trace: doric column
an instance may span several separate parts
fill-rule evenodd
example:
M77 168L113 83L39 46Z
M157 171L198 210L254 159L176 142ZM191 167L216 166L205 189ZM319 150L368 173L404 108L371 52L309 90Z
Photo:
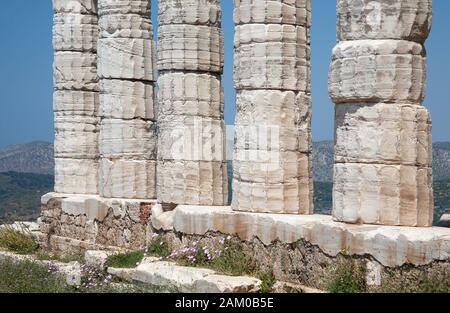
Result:
M333 217L340 222L412 226L431 226L433 214L431 117L422 104L424 96L426 69L425 49L423 45L430 31L432 11L431 0L408 0L386 1L360 0L337 0L339 44L334 48L329 78L329 94L336 104L335 135L335 155L333 205Z
M237 113L235 127L235 142L233 162L233 209L241 211L271 213L310 214L313 210L313 185L311 167L312 150L310 124L311 120L310 75L310 17L311 13L310 0L235 0L235 73L234 78L237 91Z
M157 190L158 202L169 208L176 204L199 205L227 205L227 175L225 137L225 125L223 119L223 96L221 78L223 67L223 36L221 30L221 12L219 0L159 0L158 62L159 77L158 82L158 147Z
M55 154L55 191L62 193L89 194L97 194L98 156L98 117L99 91L97 71L97 50L98 28L97 9L95 0L53 0L54 17L53 22L54 74L54 98L55 140L54 144Z
M156 128L154 110L154 89L152 27L150 19L150 2L146 0L99 0L99 24L100 38L98 44L99 59L98 66L98 71L100 79L100 110L99 114L101 118L100 135L100 162L99 185L100 195L107 198L117 198L152 199L156 197Z

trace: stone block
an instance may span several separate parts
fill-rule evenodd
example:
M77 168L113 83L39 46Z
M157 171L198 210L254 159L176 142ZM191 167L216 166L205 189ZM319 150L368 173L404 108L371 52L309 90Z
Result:
M377 39L389 39L413 41L423 43L428 36L431 28L432 20L432 0L408 0L386 1L358 0L339 0L337 3L338 27L338 40L348 40Z
M144 199L152 199L156 198L156 188L155 184L156 178L156 161L142 160L112 159L100 159L100 173L99 192L101 196L108 198Z
M308 44L276 42L269 42L267 43L255 43L238 46L235 50L234 69L234 81L236 89L276 89L309 92L310 88L310 48Z
M170 72L165 73L161 73L158 79L158 114L161 116L172 116L179 115L207 117L219 119L223 119L224 109L224 102L222 86L220 77L206 73L202 74L196 73Z
M222 161L226 159L226 135L225 124L223 120L199 117L200 116L179 116L158 116L158 158L162 160L178 160L201 161Z
M243 25L235 25L234 46L238 47L241 45L256 43L281 42L284 43L294 43L306 45L310 45L310 32L308 27L285 24L245 24Z
M99 16L117 14L139 14L145 16L150 16L150 2L147 0L98 0L98 12Z
M99 108L99 96L97 92L86 91L66 90L56 90L53 94L53 111L62 115L81 115L93 117L96 116Z
M152 55L153 44L151 39L121 38L103 38L99 39L98 52L98 74L100 78L115 79L122 79L154 81Z
M97 0L69 0L71 1L65 0L52 0L54 13L68 13L89 14L93 15L97 14Z
M98 23L97 17L93 15L71 14L55 14L53 18L53 45L54 51L67 51L90 52L96 52L97 48L98 30L97 22Z
M336 105L335 129L335 161L339 163L347 163L399 164L426 167L432 167L432 159L431 116L424 107L417 105L384 104L380 103L371 105Z
M94 91L98 91L97 59L97 55L93 53L73 52L56 52L54 56L54 86L56 90L73 90Z
M103 15L99 17L98 25L100 29L100 38L129 38L148 39L152 39L153 33L150 17L136 14L111 14L109 15Z
M422 227L432 226L434 205L433 196L433 181L431 168L424 168L414 166L346 163L344 164L335 164L334 171L333 206L333 216L335 220L348 223Z
M309 26L311 22L311 5L310 0L260 0L256 1L250 0L234 0L234 20L235 24L291 24L305 26Z
M104 118L117 119L130 119L139 118L149 120L153 120L155 117L154 107L155 103L154 88L154 84L150 82L140 81L121 80L111 79L102 79L100 82L100 99L101 105L99 115Z
M97 194L98 192L97 186L98 176L98 161L91 159L77 159L55 158L55 192L62 193L85 194Z
M100 126L99 146L100 154L103 158L136 158L142 160L146 159L150 160L156 158L156 137L155 124L150 121L139 120L103 119Z
M227 171L227 162L177 161L158 161L157 168L157 191L159 203L189 204L194 203L198 205L226 205L228 200Z
M341 42L333 49L333 59L330 70L329 79L329 94L334 103L367 102L394 102L420 104L424 98L426 74L424 52L422 45L413 42L394 40L362 40L358 41Z
M93 159L98 157L98 119L94 117L80 116L60 115L56 112L55 121L55 136L54 149L55 157L60 158L68 158Z
M224 63L223 38L221 29L217 27L190 25L164 25L159 27L158 34L158 70L189 70L221 73Z
M160 0L158 4L159 13L158 14L159 24L162 25L183 24L216 26L220 28L221 17L220 0Z

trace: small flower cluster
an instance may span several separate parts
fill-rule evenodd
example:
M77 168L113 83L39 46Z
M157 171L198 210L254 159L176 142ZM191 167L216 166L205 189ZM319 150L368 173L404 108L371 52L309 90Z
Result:
M210 262L221 256L223 252L229 248L226 245L227 241L231 240L231 236L226 237L228 238L223 237L217 240L205 245L201 245L199 241L195 241L189 244L184 246L180 249L173 250L169 257L170 259L177 260L184 260L192 264L201 263L202 261L206 262Z
M91 289L99 287L107 286L111 282L113 278L112 275L104 273L104 272L97 269L87 265L85 264L81 266L82 280L81 288Z
M48 273L54 273L58 272L59 268L58 264L56 262L52 261L51 260L48 264Z

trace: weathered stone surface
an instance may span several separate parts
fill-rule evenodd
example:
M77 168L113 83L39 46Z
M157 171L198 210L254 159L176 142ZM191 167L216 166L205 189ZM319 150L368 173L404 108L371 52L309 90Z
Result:
M66 193L91 194L97 194L98 192L97 184L98 176L98 164L97 160L91 159L77 159L55 158L55 192Z
M55 51L69 51L90 52L94 52L97 50L98 28L97 24L99 19L94 15L70 14L55 14L53 20L53 47Z
M104 15L100 16L98 23L101 30L100 34L100 38L129 38L152 39L152 26L149 17L136 14L113 14L109 15Z
M54 13L67 13L90 14L97 14L97 0L69 0L71 1L65 0L52 0Z
M165 70L187 70L204 71L217 73L221 73L224 62L223 37L221 29L217 27L190 25L164 25L159 27L158 34L158 68L160 71Z
M84 258L86 265L99 269L103 269L105 268L105 264L109 255L111 255L112 254L105 251L101 251L89 250L85 252L84 257Z
M432 167L431 116L424 107L416 105L386 104L381 103L370 105L337 105L335 119L335 136L336 140L335 149L335 161L339 163L351 162L385 164L398 164L428 167Z
M224 103L222 86L220 77L206 73L201 74L197 73L169 72L165 73L161 73L158 80L158 101L159 105L158 110L160 116L170 116L181 115L207 117L222 119L223 117Z
M152 199L156 198L156 188L155 184L156 176L156 161L142 160L133 160L121 159L117 160L104 158L100 160L100 174L99 191L100 195L107 198Z
M257 43L278 42L289 43L306 44L310 44L310 37L309 28L302 26L283 24L245 24L235 26L234 45L236 47L245 44Z
M225 124L223 120L193 116L160 116L158 119L158 158L162 160L178 160L201 161L224 161L226 158L226 145Z
M331 98L335 103L366 102L398 102L420 104L424 97L426 73L425 68L424 50L422 45L412 42L396 40L359 40L339 43L333 50L333 59L330 70L329 81L329 93Z
M98 73L100 78L117 79L126 79L152 81L154 80L153 72L152 53L153 45L151 39L123 38L100 38L98 44Z
M339 0L337 3L338 25L338 40L384 39L395 39L413 41L423 43L427 38L431 28L432 14L432 0L409 0L387 1L355 0Z
M241 45L235 48L235 58L234 63L235 71L234 80L236 89L272 89L291 90L307 92L310 90L310 70L309 66L310 52L309 45L298 43L270 42L264 43L256 43Z
M152 227L157 230L168 231L172 231L173 229L174 216L176 211L174 210L165 212L163 209L162 205L158 203L152 208L151 221Z
M157 170L158 176L157 185L158 203L190 204L194 203L200 205L226 205L228 200L227 171L227 164L225 161L221 162L201 161L180 161L160 160L157 165Z
M258 291L262 282L255 278L244 276L233 276L217 275L214 271L207 269L178 266L170 262L152 262L140 264L136 269L133 275L133 280L149 284L154 286L174 288L179 292L198 293L240 293L244 292L249 293Z
M55 138L54 147L55 157L66 158L84 158L93 159L98 156L98 134L97 117L62 115L56 113L55 120Z
M100 154L102 157L115 158L132 158L134 157L142 159L155 159L156 149L156 139L155 126L154 122L135 119L136 120L108 119L103 119L100 126L100 136L99 140L100 144Z
M278 241L285 244L293 244L300 241L305 241L314 246L318 246L327 256L336 256L345 251L347 255L370 256L385 266L391 267L402 266L406 264L425 265L435 261L444 261L449 259L450 230L446 228L433 227L427 228L381 226L371 225L351 225L332 221L331 216L317 215L287 215L234 212L229 208L224 207L177 206L174 223L174 230L189 235L204 235L210 232L219 232L223 234L236 234L241 240L252 241L256 237L267 247Z
M443 227L445 227L450 228L450 214L443 214L440 219L438 223L438 226Z
M86 91L66 90L55 90L53 96L53 111L61 115L76 116L89 116L91 117L96 116L99 108L99 96L97 92Z
M268 90L242 90L237 92L236 106L239 113L236 117L235 138L235 149L242 150L254 150L255 154L259 150L268 150L277 153L280 151L294 151L307 153L311 153L312 149L311 130L311 98L303 93L297 93L290 91Z
M92 53L72 52L65 52L56 52L54 56L54 86L56 90L75 90L94 91L98 91L97 59L97 55Z
M257 1L247 0L234 0L234 20L235 24L248 24L252 23L269 24L283 24L310 25L311 21L311 5L309 0L261 0Z
M333 206L333 216L336 220L344 222L401 226L414 226L423 227L432 226L433 218L433 181L431 168L425 168L402 165L388 165L353 163L335 164L334 171Z
M115 14L139 14L145 16L150 16L150 2L146 0L98 0L98 12L99 16Z
M250 182L243 181L241 178L233 177L233 195L232 204L233 210L259 213L288 214L313 214L313 183L312 178L306 177L301 177L288 181L284 179L282 183L270 183L269 180L276 180L268 173L265 173L260 170L258 172L262 174L254 173L259 177ZM255 182L255 180L263 180L265 178L266 182ZM240 165L239 169L246 168ZM284 174L284 170L280 170ZM277 176L274 174L272 176Z
M110 79L105 79L100 81L100 102L102 103L99 115L104 118L119 119L123 119L127 120L137 118L152 120L155 118L154 105L154 84L149 82L141 81L116 80Z
M158 4L158 10L159 25L183 24L198 25L220 26L221 17L220 4L220 0L160 0Z

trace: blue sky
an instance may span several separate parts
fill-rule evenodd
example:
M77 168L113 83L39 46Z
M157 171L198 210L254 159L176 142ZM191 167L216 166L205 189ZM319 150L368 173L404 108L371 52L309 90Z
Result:
M4 1L0 15L0 36L1 40L0 53L0 147L10 144L29 142L35 140L53 141L52 90L52 52L51 43L52 9L51 0L23 0L19 1ZM432 113L434 141L450 140L450 0L434 0L434 21L432 33L426 45L428 54L428 84L425 104ZM331 52L336 40L335 0L313 0L312 54L313 140L325 140L333 138L333 105L328 98L327 89L327 75ZM226 55L226 67L224 75L224 82L226 98L226 122L231 125L234 120L234 93L232 81L233 39L232 0L223 0L223 26L225 35ZM157 11L153 9L153 18L156 22ZM152 0L155 9L157 0Z

